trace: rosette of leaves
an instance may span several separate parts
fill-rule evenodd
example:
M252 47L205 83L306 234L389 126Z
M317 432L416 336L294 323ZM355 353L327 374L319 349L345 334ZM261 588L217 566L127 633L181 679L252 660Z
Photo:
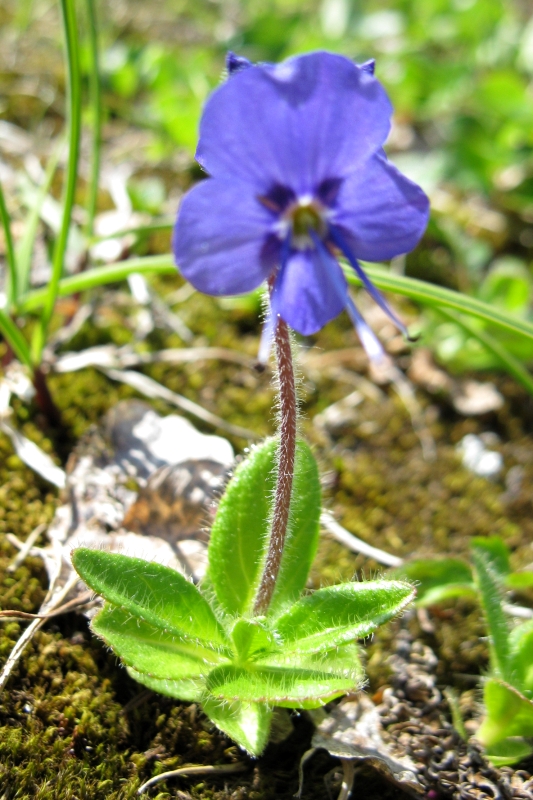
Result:
M275 590L266 615L254 616L254 604L269 546L271 509L277 470L277 441L272 439L255 448L237 468L219 504L211 532L206 578L199 587L169 567L135 558L82 548L73 551L73 564L84 581L107 602L92 622L92 630L119 654L131 675L146 687L182 700L199 702L214 724L250 753L258 756L267 744L273 707L314 709L339 696L360 689L364 680L356 639L372 634L377 626L399 613L415 594L410 583L392 580L345 583L306 593L305 586L317 546L321 500L317 466L309 448L302 442L298 443L289 528Z

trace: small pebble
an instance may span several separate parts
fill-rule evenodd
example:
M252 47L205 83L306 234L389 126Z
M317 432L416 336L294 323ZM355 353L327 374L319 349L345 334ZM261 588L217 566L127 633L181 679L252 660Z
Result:
M456 449L462 460L463 465L468 469L480 477L495 478L499 475L503 467L503 458L501 454L495 451L489 450L481 437L474 434L466 434L457 445Z

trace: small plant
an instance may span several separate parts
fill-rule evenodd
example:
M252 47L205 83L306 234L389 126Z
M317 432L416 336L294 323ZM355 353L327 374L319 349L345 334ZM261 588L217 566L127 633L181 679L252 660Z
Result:
M171 569L124 556L82 549L73 552L73 565L88 585L107 600L91 627L120 655L134 677L151 688L180 699L198 701L214 723L254 756L262 752L267 742L273 707L316 708L343 694L360 689L364 681L356 640L372 633L377 626L399 613L414 596L412 584L400 581L351 582L304 593L317 543L321 505L318 469L308 446L297 438L297 400L289 325L304 333L317 330L346 307L371 358L381 360L384 350L351 301L343 273L330 252L336 247L349 253L353 267L382 308L389 308L355 260L360 251L391 255L417 243L427 219L427 199L420 189L397 173L380 152L389 127L390 103L368 64L361 67L340 56L316 52L276 66L257 66L230 55L230 78L209 100L202 121L198 159L218 175L192 189L180 208L173 241L176 258L184 274L200 289L214 295L249 291L267 279L270 291L270 307L260 355L267 360L274 339L278 374L279 436L254 449L237 470L219 504L210 537L207 575L199 588ZM378 227L366 224L360 172L372 179L381 213ZM264 115L258 129L240 124L259 108ZM346 114L340 126L333 112L336 101L344 102ZM335 146L322 133L322 118L328 119ZM337 198L343 182L352 187L342 204ZM278 120L290 120L281 131Z
M497 766L512 764L533 753L533 746L529 740L533 737L533 619L511 628L504 610L504 591L511 589L526 589L533 586L533 571L514 572L510 570L508 548L498 536L484 538L476 536L472 541L472 567L460 559L421 560L413 562L400 572L418 583L418 603L424 606L434 605L453 597L465 596L479 599L484 613L489 635L489 671L483 681L483 696L485 715L475 737L485 746L487 757Z
M320 508L320 489L316 463L307 445L298 441L289 527L272 596L267 606L261 592L270 546L269 518L276 480L277 440L270 440L254 449L239 467L220 502L211 533L208 555L209 565L205 581L198 587L176 572L158 564L89 549L77 549L73 554L73 564L87 584L106 599L105 607L92 622L93 631L119 654L133 677L142 684L178 699L199 702L214 723L250 753L257 756L266 746L273 707L315 708L338 696L360 689L365 680L355 639L370 635L378 626L400 612L415 594L410 583L383 580L342 584L304 594L307 577L317 546Z

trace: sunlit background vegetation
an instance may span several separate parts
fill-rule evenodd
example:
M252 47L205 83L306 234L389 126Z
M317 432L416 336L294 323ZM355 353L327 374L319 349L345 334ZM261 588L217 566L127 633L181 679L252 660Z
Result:
M412 255L393 264L394 270L466 292L526 318L530 313L533 240L533 25L528 2L489 0L306 0L169 0L153 3L142 0L97 3L103 97L103 164L99 210L116 205L106 185L106 170L120 166L125 170L127 192L134 209L152 215L174 215L181 192L200 174L192 161L203 100L223 76L225 52L230 49L255 61L273 61L320 47L339 52L361 62L375 57L377 75L387 88L395 108L394 126L386 149L396 163L431 194L432 220L422 246ZM38 163L28 164L18 180L17 199L21 212L30 202L36 179L63 126L65 81L58 4L49 0L1 0L0 67L3 96L0 103L0 118L29 131L34 138ZM455 322L428 311L421 322L426 341L451 369L497 367L498 358ZM531 342L509 335L502 340L510 352L525 362L533 358ZM89 24L85 16L81 33L86 90L90 87ZM89 147L88 135L84 146L86 172ZM86 5L79 3L80 15L87 14ZM85 123L90 123L90 110L86 106Z

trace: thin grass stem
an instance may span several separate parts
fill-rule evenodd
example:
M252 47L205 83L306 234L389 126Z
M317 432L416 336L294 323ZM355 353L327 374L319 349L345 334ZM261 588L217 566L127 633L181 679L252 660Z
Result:
M20 361L31 369L32 365L31 352L28 344L22 333L6 311L0 308L0 332L16 356Z
M393 275L381 269L364 267L378 288L384 291L391 291L438 310L451 309L487 322L503 331L519 335L533 343L533 324L526 320L513 316L482 301L445 288L411 278ZM58 287L58 296L63 296L99 286L123 280L132 273L171 275L177 271L171 254L137 258L104 267L98 267L77 275L62 279ZM29 292L21 297L17 307L20 312L35 311L43 305L46 293L42 288ZM346 271L348 282L361 286L360 282L355 275Z
M176 275L176 269L170 256L163 255L132 259L107 266L97 267L63 279L59 282L57 296L62 297L108 284L123 281L132 273L170 275ZM24 313L37 310L43 306L47 295L47 288L42 288L30 292L19 300L18 311Z
M8 273L7 297L8 301L8 308L12 307L16 301L18 294L18 280L16 260L11 230L11 220L5 202L3 190L0 183L0 216L4 232L6 251L6 257Z
M58 165L65 142L63 138L49 159L42 184L38 187L35 202L29 210L22 238L17 247L17 261L19 296L23 295L28 291L30 282L31 264L42 207L48 193Z
M94 230L94 222L97 206L100 168L101 140L102 113L101 88L99 61L98 31L95 4L95 0L86 0L89 28L90 78L89 80L90 104L92 115L92 140L91 169L87 205L86 236L92 238Z
M67 247L76 187L80 144L81 124L81 85L79 59L79 45L74 0L60 0L65 42L67 69L67 86L68 98L67 123L69 147L61 226L55 245L52 263L52 275L48 287L41 317L36 327L32 345L32 356L35 363L39 363L53 312L60 282L63 272L65 255Z
M504 311L475 298L446 288L408 277L394 274L381 268L365 264L365 271L377 287L383 291L389 291L402 295L423 305L428 305L436 308L445 307L483 320L510 332L521 334L533 342L533 323L519 317L509 315ZM361 282L350 267L344 267L346 278L350 284L361 286Z

